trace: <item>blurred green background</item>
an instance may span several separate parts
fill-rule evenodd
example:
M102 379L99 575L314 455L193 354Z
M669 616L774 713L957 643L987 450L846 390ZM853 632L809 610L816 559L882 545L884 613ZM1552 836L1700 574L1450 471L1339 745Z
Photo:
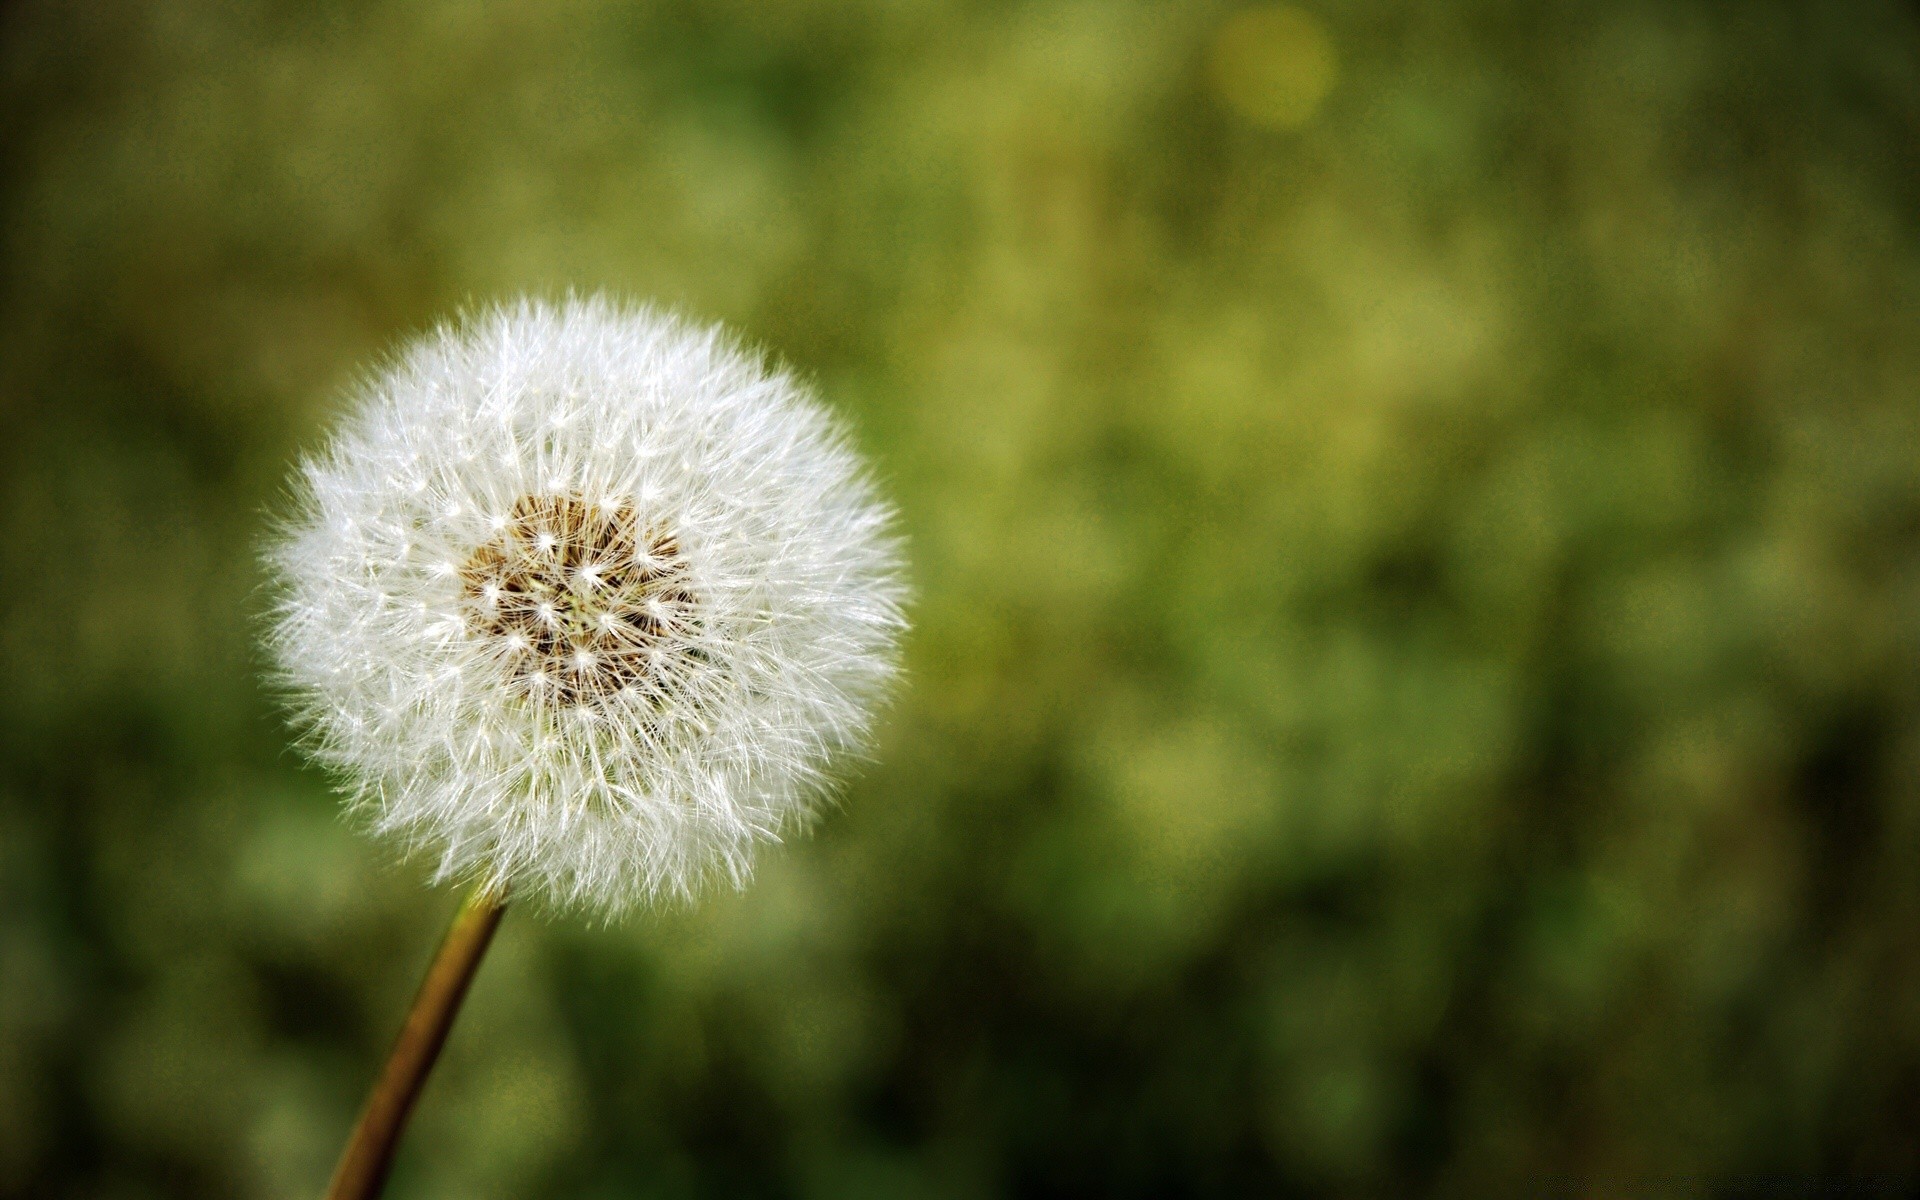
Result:
M512 915L419 1112L391 1193L428 1198L765 1196L1714 1194L1750 1180L1920 1176L1920 9L1891 3L1385 4L782 2L329 5L25 1L0 14L0 1194L26 1197L316 1196L455 897L343 823L325 777L302 764L260 679L261 541L289 471L366 363L457 308L527 290L610 289L730 322L812 378L853 423L902 508L918 591L908 677L876 753L817 836L770 854L750 891L612 926Z

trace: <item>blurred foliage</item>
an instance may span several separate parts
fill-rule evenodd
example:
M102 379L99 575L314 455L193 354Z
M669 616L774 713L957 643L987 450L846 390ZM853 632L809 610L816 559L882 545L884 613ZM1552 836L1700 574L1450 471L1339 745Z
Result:
M454 898L340 821L326 780L299 762L258 672L259 546L289 468L367 361L459 306L526 290L611 289L731 321L810 376L854 422L904 510L919 592L906 687L875 758L816 837L771 854L750 891L612 927L513 915L421 1109L392 1192L411 1197L1215 1195L1715 1191L1715 1181L1920 1171L1920 19L1893 3L1383 4L789 2L229 4L25 1L0 22L0 1194L41 1197L316 1195Z

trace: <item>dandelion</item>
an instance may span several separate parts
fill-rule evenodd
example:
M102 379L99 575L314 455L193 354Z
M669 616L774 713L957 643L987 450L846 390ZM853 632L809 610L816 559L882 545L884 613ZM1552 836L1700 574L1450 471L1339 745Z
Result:
M806 824L817 811L837 761L864 744L875 703L893 676L904 594L891 516L837 425L792 376L769 368L722 333L642 308L589 299L504 306L424 337L367 384L331 445L303 468L298 511L272 553L282 587L270 644L315 757L338 771L353 805L375 830L432 859L436 879L469 879L476 886L415 1004L432 1011L410 1051L413 1018L361 1125L389 1123L387 1156L510 892L604 915L748 878L756 848ZM375 1194L386 1169L381 1157L368 1180L334 1184L333 1196Z

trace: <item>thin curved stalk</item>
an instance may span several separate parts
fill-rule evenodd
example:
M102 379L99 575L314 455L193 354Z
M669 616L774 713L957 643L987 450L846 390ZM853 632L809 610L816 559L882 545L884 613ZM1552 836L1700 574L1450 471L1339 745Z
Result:
M506 908L506 897L476 889L456 915L426 975L383 1071L370 1095L326 1193L325 1200L370 1200L383 1190L403 1130Z

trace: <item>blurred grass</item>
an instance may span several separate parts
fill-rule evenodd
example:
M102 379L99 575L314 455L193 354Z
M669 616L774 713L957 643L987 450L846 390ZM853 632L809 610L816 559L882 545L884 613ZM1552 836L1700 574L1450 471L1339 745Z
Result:
M1706 1193L1752 1177L1920 1176L1920 457L1920 19L1896 4L1302 5L830 2L64 6L29 0L0 15L0 1194L111 1197L316 1194L453 899L339 822L326 782L296 759L257 670L258 543L286 472L363 364L452 309L519 291L608 288L731 321L810 376L855 423L903 508L919 593L906 688L878 753L818 837L773 854L750 892L616 926L510 920L420 1114L393 1190L407 1196L1509 1194L1559 1180L1580 1194Z

